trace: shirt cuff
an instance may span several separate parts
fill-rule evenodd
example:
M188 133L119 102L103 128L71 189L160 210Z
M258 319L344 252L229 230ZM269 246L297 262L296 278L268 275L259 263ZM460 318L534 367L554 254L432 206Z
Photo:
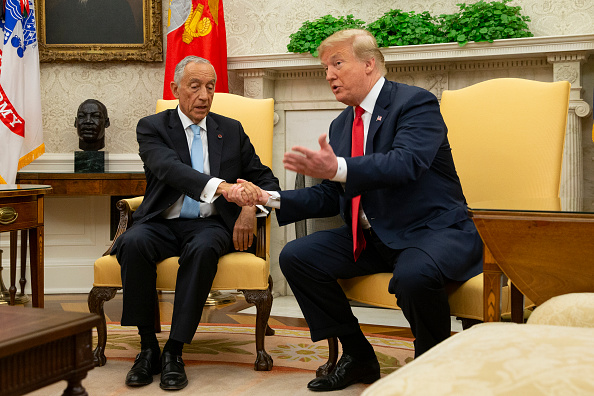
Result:
M337 166L338 164L336 175L331 179L329 180L333 181L345 183L347 180L347 166L345 158L341 157L337 157Z
M267 207L270 207L276 209L280 209L280 193L276 191L266 191L270 196L266 204Z
M212 203L222 194L216 194L218 187L221 183L225 181L225 180L219 178L213 177L207 183L202 192L200 196L200 201L207 203Z
M265 207L261 205L256 205L256 207L261 211L256 214L256 217L265 217L270 213L268 209Z

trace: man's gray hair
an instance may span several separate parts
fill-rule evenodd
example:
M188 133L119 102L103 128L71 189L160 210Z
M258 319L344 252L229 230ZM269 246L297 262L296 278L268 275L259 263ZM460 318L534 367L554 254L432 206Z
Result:
M200 63L212 65L210 61L204 58L190 55L181 60L176 66L174 74L174 80L175 84L179 86L183 77L184 71L186 66L190 63ZM215 82L217 78L216 71L213 66L213 70L215 75Z

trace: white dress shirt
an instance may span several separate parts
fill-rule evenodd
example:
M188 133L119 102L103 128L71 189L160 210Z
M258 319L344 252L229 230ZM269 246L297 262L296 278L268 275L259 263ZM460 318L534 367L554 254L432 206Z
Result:
M200 195L200 217L208 217L217 214L216 208L213 203L220 195L215 193L218 187L224 180L219 178L213 177L208 182ZM204 174L210 175L210 169L208 149L208 140L206 130L206 117L197 124L202 128L200 135L202 142L204 164L203 169ZM183 126L186 135L189 151L194 138L194 134L190 126L194 124L177 106L177 110ZM162 216L168 219L177 218L179 217L185 195L182 194L176 202L162 213Z

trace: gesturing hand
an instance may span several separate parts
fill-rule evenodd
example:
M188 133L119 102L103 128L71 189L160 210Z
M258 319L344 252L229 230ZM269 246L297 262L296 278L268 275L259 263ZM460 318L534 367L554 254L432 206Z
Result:
M293 152L288 152L284 154L283 163L286 169L315 178L326 179L332 179L336 174L338 166L336 157L331 146L326 142L326 134L322 134L318 139L320 150L316 151L300 146L296 146L292 148Z

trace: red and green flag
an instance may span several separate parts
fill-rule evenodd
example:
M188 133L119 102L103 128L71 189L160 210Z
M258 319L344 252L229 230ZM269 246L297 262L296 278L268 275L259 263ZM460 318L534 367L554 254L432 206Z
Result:
M173 79L175 67L182 59L189 55L199 56L209 60L214 67L217 75L216 92L228 92L226 33L224 19L223 0L170 0L168 15L167 47L163 99L174 99L169 85Z

